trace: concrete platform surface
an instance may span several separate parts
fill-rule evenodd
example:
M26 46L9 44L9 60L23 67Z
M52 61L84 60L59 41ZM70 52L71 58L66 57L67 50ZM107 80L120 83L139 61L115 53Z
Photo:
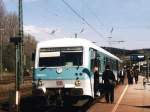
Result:
M110 104L106 103L105 99L103 98L99 100L92 106L91 107L88 111L89 112L150 112L150 85L148 84L146 84L144 88L143 83L143 77L141 76L139 76L139 79L138 84L128 85L126 80L124 85L119 85L115 90L115 100L113 104Z

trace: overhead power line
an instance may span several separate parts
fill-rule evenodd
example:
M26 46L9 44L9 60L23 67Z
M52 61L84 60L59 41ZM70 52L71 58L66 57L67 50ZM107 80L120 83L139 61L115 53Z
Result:
M88 3L83 0L85 4L86 7L89 11L97 20L101 26L105 26L104 25L100 19L92 9L92 8L89 7Z
M96 33L97 33L97 35L101 36L99 37L104 37L101 33L96 30L89 22L76 11L73 9L73 7L64 0L61 1L73 12L73 13L83 21Z

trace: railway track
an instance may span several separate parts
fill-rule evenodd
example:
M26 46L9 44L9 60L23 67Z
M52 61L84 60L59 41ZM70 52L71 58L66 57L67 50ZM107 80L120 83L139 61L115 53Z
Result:
M15 82L16 77L14 75L12 76L4 76L2 80L0 80L0 84L9 84ZM24 76L23 79L23 81L28 81L32 80L32 76Z
M7 102L9 99L11 95L15 90L15 76L13 75L8 75L10 76L6 75L8 76L3 76L3 78L4 79L0 80L0 103ZM24 83L21 83L20 87L21 97L24 96L26 96L31 95L32 91L32 77L30 76L25 76L23 82Z
M11 102L12 98L14 99L15 85L15 76L13 76L7 77L9 76L5 77L5 79L3 78L4 79L0 81L0 87L2 91L0 91L0 102L1 106L0 107L4 110L8 110L9 106L9 103L7 102ZM21 98L26 98L26 95L28 98L28 96L30 97L32 93L32 77L28 76L25 76L24 78L24 82L25 83L21 84L21 88L20 90L21 94ZM71 109L71 111L76 112L76 110L82 110L80 109L87 110L88 107L89 109L89 104L87 103L88 104L84 104L83 106L70 107ZM49 106L48 108L49 112L55 112L56 112L58 108L56 108ZM63 110L67 111L68 109L69 108L64 107L59 110L57 111ZM2 88L3 86L3 90ZM67 110L65 110L66 108ZM54 111L53 110L54 108Z

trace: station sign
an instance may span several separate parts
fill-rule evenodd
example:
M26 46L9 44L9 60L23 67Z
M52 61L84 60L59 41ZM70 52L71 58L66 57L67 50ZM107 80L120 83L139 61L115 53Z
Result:
M133 61L144 61L145 60L145 56L140 54L132 54L134 55L130 55L130 60Z

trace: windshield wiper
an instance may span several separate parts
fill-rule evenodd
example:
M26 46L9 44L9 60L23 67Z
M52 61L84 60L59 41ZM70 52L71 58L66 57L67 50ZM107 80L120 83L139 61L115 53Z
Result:
M42 71L47 68L45 67L43 67L39 70Z

